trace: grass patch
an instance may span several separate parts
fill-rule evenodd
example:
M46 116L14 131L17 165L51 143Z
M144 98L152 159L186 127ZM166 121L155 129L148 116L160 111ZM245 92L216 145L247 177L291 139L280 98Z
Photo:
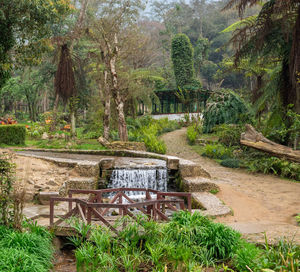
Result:
M52 265L53 254L52 239L51 235L46 229L37 226L29 227L23 232L16 231L0 225L0 272L48 272Z
M68 149L89 150L103 150L106 148L104 147L98 143L96 139L83 139L74 141L66 142L66 141L62 139L38 140L33 139L30 139L26 140L26 146L33 147L51 149Z

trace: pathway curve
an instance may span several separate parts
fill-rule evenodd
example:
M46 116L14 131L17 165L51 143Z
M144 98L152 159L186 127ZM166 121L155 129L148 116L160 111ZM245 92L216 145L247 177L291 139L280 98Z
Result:
M264 236L262 232L266 231L267 236L271 241L282 236L286 236L293 239L300 244L300 227L297 226L294 217L297 213L300 213L300 183L296 183L291 181L279 178L272 175L256 174L250 173L245 170L226 168L221 166L213 160L203 157L194 151L192 147L188 145L186 138L186 127L163 135L162 138L167 146L167 154L176 156L190 160L200 164L204 169L210 173L214 182L220 186L221 190L217 195L227 205L233 210L233 215L228 216L216 219L220 222L225 223L242 232L248 238L257 242L264 242Z

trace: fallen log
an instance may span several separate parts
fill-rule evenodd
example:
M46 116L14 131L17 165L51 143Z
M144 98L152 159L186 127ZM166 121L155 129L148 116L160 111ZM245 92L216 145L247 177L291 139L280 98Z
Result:
M289 147L275 143L275 142L271 141L263 136L262 133L257 132L251 125L247 124L246 126L246 130L243 134L242 132L240 142L243 145L265 152L266 152L274 156L284 159L295 162L300 163L300 152L299 150L295 150Z

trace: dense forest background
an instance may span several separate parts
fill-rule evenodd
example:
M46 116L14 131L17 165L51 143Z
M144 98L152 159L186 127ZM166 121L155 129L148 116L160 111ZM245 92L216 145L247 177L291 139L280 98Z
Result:
M10 1L5 0L1 9L1 19L0 82L0 114L4 116L9 114L20 120L38 121L50 112L55 120L57 114L64 114L73 127L82 120L92 129L97 128L105 138L109 138L110 127L117 128L121 140L128 140L126 117L136 117L138 113L138 105L142 103L151 113L151 101L158 101L155 91L166 89L186 89L190 86L213 93L218 90L229 89L246 103L251 115L260 125L262 121L267 121L271 131L275 128L286 135L278 142L289 143L289 137L285 136L298 130L295 117L291 112L299 113L298 54L298 17L299 9L297 1L271 1L233 1L223 0L215 1L203 0L179 1L101 0L86 0ZM190 59L178 59L175 51L178 44L179 50L190 50ZM174 46L180 33L182 40ZM216 92L213 97L225 96Z

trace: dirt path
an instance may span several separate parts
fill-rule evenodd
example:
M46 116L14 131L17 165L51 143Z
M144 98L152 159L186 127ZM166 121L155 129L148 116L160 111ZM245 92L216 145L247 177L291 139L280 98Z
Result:
M194 161L198 163L211 174L213 180L220 186L221 190L217 195L227 205L233 210L233 215L216 219L220 222L228 224L246 234L248 238L258 241L263 241L263 235L256 233L266 231L268 238L273 239L283 236L287 236L295 239L300 245L300 227L296 226L295 215L300 212L300 183L297 183L270 175L248 173L246 170L226 168L221 166L214 161L201 156L197 153L187 144L186 137L186 128L181 129L161 136L167 146L167 153L173 155Z

